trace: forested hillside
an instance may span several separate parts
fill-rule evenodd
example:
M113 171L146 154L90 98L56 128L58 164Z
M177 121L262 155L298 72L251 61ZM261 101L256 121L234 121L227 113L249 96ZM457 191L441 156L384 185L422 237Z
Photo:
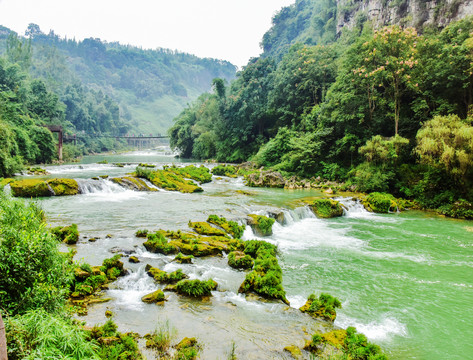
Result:
M84 100L77 87L83 87L96 93L111 97L119 106L121 115L133 133L164 133L171 124L172 120L188 102L192 101L201 93L210 89L212 78L219 77L229 80L235 77L236 67L228 62L211 59L202 59L192 55L167 49L145 50L131 46L125 46L118 43L107 43L100 40L91 38L79 41L59 37L52 31L48 34L43 33L37 25L31 23L25 33L27 39L31 40L31 66L29 70L33 78L42 78L50 89L60 95L62 99L71 99L72 102ZM10 29L0 28L0 52L5 52Z
M349 31L344 31L336 41L331 42L327 34L332 34L333 3L300 0L274 17L274 26L263 39L264 55L251 61L227 88L222 80L214 80L214 93L203 95L179 116L170 131L172 145L180 149L184 157L211 158L228 162L255 161L258 166L265 166L286 174L310 178L319 176L331 180L343 181L354 189L365 191L389 191L399 196L417 199L423 206L436 208L453 204L461 199L473 201L473 129L470 111L473 100L473 22L471 18L452 23L445 28L431 28L423 34L410 27L391 26L374 29L369 21ZM328 19L316 37L308 35L308 27L303 25L309 18L306 12L308 3L320 6L319 15ZM459 202L468 209L473 217L473 205ZM278 26L284 17L284 26Z

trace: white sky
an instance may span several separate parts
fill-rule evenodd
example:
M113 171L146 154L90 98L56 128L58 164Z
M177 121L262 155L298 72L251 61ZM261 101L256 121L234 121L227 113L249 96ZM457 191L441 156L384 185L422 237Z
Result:
M240 67L246 64L250 57L258 56L261 52L259 45L263 35L270 27L272 16L284 6L292 5L296 0L114 0L0 0L0 24L9 28L23 35L29 23L37 23L45 34L52 29L58 35L79 40L90 37L99 38L110 42L114 41L153 49L158 47L175 49L202 57L209 57L227 60Z

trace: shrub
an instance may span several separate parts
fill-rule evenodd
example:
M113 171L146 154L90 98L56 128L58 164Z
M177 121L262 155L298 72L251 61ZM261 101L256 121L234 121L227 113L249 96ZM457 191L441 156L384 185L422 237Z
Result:
M29 311L22 315L7 318L5 323L7 336L7 346L9 359L36 359L40 360L55 359L99 359L96 352L99 347L95 344L87 341L86 333L78 328L73 320L62 314L57 315L49 314L43 308Z
M148 231L147 229L142 229L144 230L137 230L135 234L136 237L140 237L145 238L147 237Z
M189 296L194 297L211 296L211 291L217 289L217 284L214 280L210 279L206 281L203 281L196 279L192 280L183 280L179 281L176 285L176 289L178 293Z
M43 219L43 212L33 203L26 204L1 193L0 195L0 304L9 314L23 313L32 309L43 308L49 311L58 308L64 303L72 277L72 268L68 255L59 252L57 241L46 228Z
M77 224L70 224L72 225L61 227L62 226L52 228L51 231L59 240L69 245L71 245L76 244L79 238L79 233L77 228Z

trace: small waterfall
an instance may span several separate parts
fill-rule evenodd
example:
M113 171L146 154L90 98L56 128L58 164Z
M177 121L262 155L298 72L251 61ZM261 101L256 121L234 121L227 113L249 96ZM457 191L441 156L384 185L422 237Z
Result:
M79 192L82 194L103 193L121 193L126 191L126 189L117 184L114 183L106 179L93 180L89 180L77 179L78 184L79 188Z
M116 299L116 304L123 307L135 310L140 310L146 305L140 300L143 296L157 290L158 286L154 282L152 278L146 274L144 265L139 268L137 272L133 272L126 276L118 279L114 284L112 289L108 290L108 292L112 297Z
M365 217L369 217L373 216L373 214L367 211L359 199L343 197L338 197L340 198L334 198L334 200L336 200L340 202L344 207L344 215L348 217L358 217L356 218Z

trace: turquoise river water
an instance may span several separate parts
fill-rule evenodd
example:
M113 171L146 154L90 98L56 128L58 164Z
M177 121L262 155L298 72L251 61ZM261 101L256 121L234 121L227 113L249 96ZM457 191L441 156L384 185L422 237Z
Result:
M120 329L146 334L167 320L178 333L176 341L185 336L194 336L203 344L202 359L226 359L234 341L238 359L280 359L289 358L282 348L293 344L301 347L315 330L330 331L327 326L297 311L311 293L328 292L343 301L334 325L342 327L354 326L373 342L380 345L391 359L473 359L473 222L449 219L422 212L412 211L382 215L368 213L351 198L337 198L349 208L342 218L318 220L300 200L322 194L313 190L294 190L247 188L242 179L214 178L212 183L202 185L204 193L186 194L163 191L149 193L126 190L106 180L91 182L90 177L101 175L120 176L132 171L139 161L161 165L179 161L155 152L137 152L122 155L86 157L81 164L50 166L51 177L78 178L85 193L70 197L56 197L39 200L51 225L77 223L81 235L75 259L97 265L116 252L133 253L142 261L138 264L124 263L130 274L114 283L104 296L113 298L110 302L91 306L84 320L91 324L105 322L105 309L111 309ZM187 229L187 221L205 221L211 213L242 222L249 213L264 214L283 211L286 219L283 224L275 223L272 236L265 239L279 246L285 288L292 307L277 303L268 303L247 299L237 291L246 274L228 267L226 258L195 259L194 264L176 266L171 257L147 252L134 234L137 229ZM164 306L141 303L140 298L158 287L143 269L147 263L171 272L179 267L192 278L212 278L219 283L219 288L208 302L187 299L172 293ZM96 163L104 159L113 162L129 162L124 168ZM243 238L254 239L254 235L248 227ZM88 242L90 237L100 237L96 242Z

